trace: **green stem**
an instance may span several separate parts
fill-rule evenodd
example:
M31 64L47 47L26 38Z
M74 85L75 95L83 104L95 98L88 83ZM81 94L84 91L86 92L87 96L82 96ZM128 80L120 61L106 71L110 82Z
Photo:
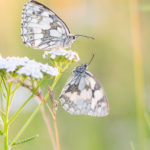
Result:
M5 116L5 112L1 110L0 109L0 113Z
M19 109L13 116L9 121L8 124L12 123L18 115L26 105L33 97L34 95L33 93L23 104Z
M56 78L55 78L53 83L51 87L51 90L53 90L58 81L62 74L61 72L60 74L58 74ZM45 95L45 99L47 99L49 96L49 92Z
M53 90L58 81L61 76L61 72L60 74L58 74L53 83L51 87L52 91Z
M60 78L62 74L68 67L70 63L68 63L64 66L65 67L59 70L62 71L58 74L53 83L51 87L52 91Z
M37 91L40 85L40 83L35 90L34 90L32 94L23 104L19 109L13 116L9 121L8 123L9 125L12 121L16 120L15 119L22 110L26 105L34 96L34 95Z
M44 103L44 102L43 100L40 104L32 114L30 117L21 129L16 136L10 145L11 146L15 144L13 143L16 143L18 139L22 134L26 128L27 128L29 124L37 113L40 108ZM18 116L16 115L23 109L20 108L15 116L14 116L11 118L9 123L13 121L15 117L16 116ZM48 99L46 97L45 95L45 99ZM35 94L35 92L32 93ZM27 102L26 100L25 104ZM24 106L25 105L21 106L24 107ZM55 81L54 83L56 84Z
M40 108L44 103L44 102L43 100L40 104L32 114L30 117L21 129L18 133L14 139L11 143L10 146L11 146L15 145L13 144L17 142L17 141L24 131L28 126L34 117L37 113ZM55 79L51 87L52 91L53 90L58 81L62 74L62 71ZM45 94L47 95L43 98L46 100L47 100L47 99L49 95L50 94ZM9 123L13 120L15 119L13 118L11 118ZM66 67L62 70L64 71L67 67Z
M10 102L10 106L12 102L16 92L19 88L20 87L20 83L18 83L13 91L11 92L12 96Z
M0 87L1 91L0 89L1 94L0 92L1 98L1 108L4 113L4 103L3 99L7 100L6 99L6 97L5 90L7 93L7 88L4 78L3 80L3 76L1 79L1 86L0 84L1 88ZM4 120L3 116L2 117ZM3 86L4 86L4 87L3 88ZM4 90L4 88L5 88L5 89Z
M11 82L9 83L8 84L7 94L6 105L6 113L4 123L4 150L9 150L8 141L8 121L9 107L10 106L9 103L11 94L11 90L12 84Z
M6 92L7 90L7 86L4 78L2 78L4 87L5 87Z
M16 136L10 145L10 146L14 145L17 141L18 139L24 131L28 126L34 117L37 113L40 108L44 103L43 100L40 104L32 114L30 117L21 129Z
M1 94L1 100L0 98L1 104L0 102L1 106L1 110L0 111L2 119L4 120L5 112L4 111L4 107L3 98Z

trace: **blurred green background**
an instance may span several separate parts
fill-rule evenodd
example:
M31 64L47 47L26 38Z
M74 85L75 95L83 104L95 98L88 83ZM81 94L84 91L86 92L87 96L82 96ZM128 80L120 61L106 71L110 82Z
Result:
M140 33L143 63L142 72L138 68L139 73L144 73L144 77L137 79L135 74L138 72L134 71L136 51L133 51L133 46L132 33L134 29L131 16L132 10L130 0L112 0L45 0L40 0L40 2L50 8L63 19L70 29L75 34L83 34L95 37L95 40L91 40L80 38L74 43L72 49L78 53L81 59L80 63L88 62L92 56L93 50L96 50L96 56L90 65L89 70L94 73L101 82L104 88L108 98L110 107L110 113L107 117L97 118L86 116L74 116L70 115L61 108L60 103L57 114L57 118L61 147L62 150L135 150L140 150L140 143L144 143L150 150L150 131L144 117L139 117L140 113L142 110L140 104L137 108L137 104L139 97L139 92L135 92L137 84L135 82L141 80L143 86L140 91L143 95L143 102L145 99L146 107L144 110L147 115L150 110L150 68L150 53L149 49L150 45L150 27L150 2L141 0L138 7L139 13ZM21 24L21 16L23 5L28 1L22 0L0 0L0 52L3 57L10 56L27 56L38 61L42 61L42 52L27 47L23 44L20 36ZM15 147L14 150L52 150L51 141L41 114L39 110L38 114L27 129L22 138L31 136L39 133L39 138L29 143ZM31 108L30 111L25 111L17 118L17 122L12 125L10 132L10 140L14 137L25 121L31 114L33 110ZM65 83L68 78L73 67L79 65L79 63L71 66L63 75L55 90L57 99ZM3 140L0 136L0 150L3 150Z

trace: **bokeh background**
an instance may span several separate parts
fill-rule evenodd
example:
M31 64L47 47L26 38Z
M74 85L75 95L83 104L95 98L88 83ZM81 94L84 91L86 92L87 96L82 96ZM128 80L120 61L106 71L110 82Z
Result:
M80 63L88 62L90 59L94 50L96 51L96 55L93 61L89 66L89 70L94 73L101 82L104 88L108 98L110 107L110 113L107 117L97 118L86 116L74 116L70 115L62 109L60 105L57 114L57 118L60 138L61 148L63 150L150 150L150 122L149 118L150 110L150 57L150 27L150 2L147 0L140 0L137 7L136 4L136 0L83 0L38 0L50 8L55 12L63 19L74 34L83 34L95 37L95 40L80 38L74 43L72 49L78 53L81 59ZM28 1L24 0L0 0L0 53L3 57L10 56L27 56L38 61L46 62L42 60L42 52L27 47L23 44L20 36L21 20L21 16L23 5ZM39 138L29 143L15 147L14 150L52 150L52 147L49 135L41 114L40 110L22 137L29 137L36 134L39 134ZM16 123L12 124L10 132L10 140L14 137L19 129L30 115L35 107L34 99L32 104L27 106L26 108L17 119ZM62 77L55 90L57 99L73 67L80 64L76 63L67 70ZM23 96L21 95L16 97L17 101L15 101L19 104ZM3 150L3 140L0 136L0 150ZM17 103L16 105L14 109L17 109Z

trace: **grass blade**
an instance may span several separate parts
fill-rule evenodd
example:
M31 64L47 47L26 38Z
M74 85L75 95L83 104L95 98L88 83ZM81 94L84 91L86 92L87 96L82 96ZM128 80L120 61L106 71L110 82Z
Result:
M38 137L40 136L38 135L34 135L36 136L33 136L29 138L18 141L14 143L13 142L11 146L13 146L26 143L31 141L37 138Z

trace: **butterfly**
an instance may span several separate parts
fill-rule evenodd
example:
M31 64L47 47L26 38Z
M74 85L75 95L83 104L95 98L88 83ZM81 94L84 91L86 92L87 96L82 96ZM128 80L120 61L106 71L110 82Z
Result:
M68 80L61 93L59 98L62 106L65 110L71 114L82 114L92 116L104 116L108 115L109 111L109 105L103 88L98 80L91 72L87 70L88 64L83 64L80 66L76 67L73 71L73 76Z
M25 45L36 49L40 49L45 50L50 49L69 48L71 48L72 44L76 39L76 38L81 36L94 39L94 38L88 36L80 35L75 35L71 34L69 29L62 19L55 14L52 10L40 3L36 1L32 0L27 3L24 6L22 14L21 33L22 39Z

